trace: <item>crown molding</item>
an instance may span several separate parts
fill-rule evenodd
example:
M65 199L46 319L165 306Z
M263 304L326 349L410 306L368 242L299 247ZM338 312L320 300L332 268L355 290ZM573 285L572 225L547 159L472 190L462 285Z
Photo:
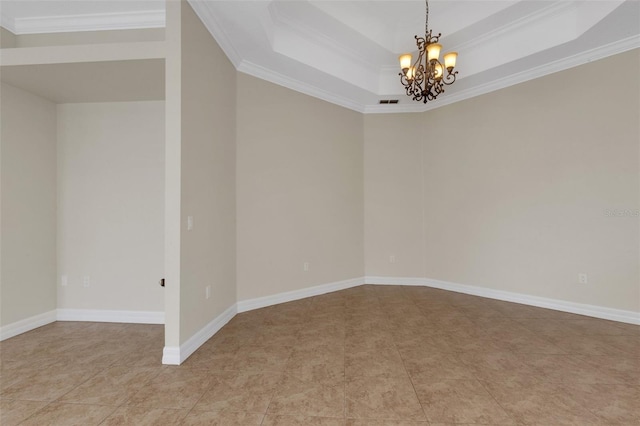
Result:
M228 58L237 70L242 62L242 57L234 47L226 33L222 30L223 26L219 22L216 17L216 15L210 7L207 2L195 0L188 0L188 2L196 14Z
M620 40L564 58L554 61L477 86L468 89L446 94L435 102L420 104L366 105L327 91L245 60L241 60L236 70L313 97L365 114L386 113L417 113L424 112L438 108L528 81L627 51L640 48L640 35L635 35L628 38ZM403 93L383 95L387 97L398 97L407 96Z
M17 35L69 32L113 30L161 28L165 26L165 10L154 10L152 11L145 11L118 13L109 13L44 17L18 18L2 17L3 26ZM13 21L13 28L11 28L11 21Z

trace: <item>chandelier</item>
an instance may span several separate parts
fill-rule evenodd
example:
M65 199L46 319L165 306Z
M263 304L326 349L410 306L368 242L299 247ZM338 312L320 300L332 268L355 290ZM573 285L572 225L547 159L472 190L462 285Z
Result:
M412 54L404 54L399 57L402 72L399 73L401 82L405 88L407 95L418 101L428 102L436 99L438 95L444 92L444 86L454 84L458 71L453 72L456 63L457 53L451 52L444 55L444 67L439 58L442 46L438 43L441 33L434 35L428 28L429 9L428 0L426 0L426 11L425 38L415 36L418 52L417 61L413 63Z

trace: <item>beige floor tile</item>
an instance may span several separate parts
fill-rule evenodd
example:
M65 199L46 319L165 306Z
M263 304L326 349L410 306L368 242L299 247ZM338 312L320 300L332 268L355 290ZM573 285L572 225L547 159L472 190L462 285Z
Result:
M621 328L625 330L625 334L632 335L638 337L640 337L640 325L627 323L615 322L616 326Z
M164 370L142 388L131 396L126 403L128 405L139 405L154 408L181 409L189 409L193 407L209 388L211 381L211 376L209 372L205 370L199 370L175 367Z
M162 369L161 367L151 367L143 368L119 366L108 368L94 376L60 398L58 402L110 405L117 406L123 403L146 385L152 379L160 373Z
M382 332L378 331L369 333L365 331L353 332L347 331L344 343L346 352L351 353L371 350L376 351L394 348L394 342L392 333L388 332Z
M610 425L636 425L640 424L640 388L635 386L623 385L589 384L570 384L562 387L570 397L604 420ZM606 394L606 398L602 397Z
M17 425L22 421L47 405L49 402L35 401L9 400L0 400L0 425L5 426L13 426Z
M565 321L551 319L537 318L529 318L525 319L521 319L517 320L523 327L543 337L553 337L559 339L569 335L573 335L572 331L566 326Z
M324 417L338 417L342 418L344 416L345 390L345 385L343 380L337 381L330 385L326 382L322 383L306 380L302 380L297 377L287 374L285 374L277 385L276 391L269 405L267 414L285 414L306 415Z
M184 426L260 426L263 421L263 414L225 411L224 412L206 411L191 411L183 420L180 424Z
M311 333L309 334L302 334L297 336L297 341L293 348L305 348L309 349L327 347L339 348L344 351L345 343L345 338L342 336L318 333L316 334Z
M477 380L442 380L444 381L420 382L414 382L415 389L419 400L427 417L430 422L451 423L506 424L516 424Z
M345 422L343 418L335 418L311 416L302 416L276 415L268 414L264 419L262 426L344 426Z
M475 378L472 369L462 362L457 354L453 353L447 353L433 352L426 349L415 349L400 349L399 351L405 367L413 382L420 381L425 382L427 381L447 379L471 379Z
M188 410L179 410L152 408L136 406L121 406L107 418L104 422L99 425L104 426L123 426L127 425L144 426L161 426L178 425L183 418L187 415Z
M292 352L291 346L282 346L278 345L270 346L248 345L241 348L243 349L237 352L231 368L240 371L267 371L280 372L284 371L288 360Z
M347 379L346 392L346 416L350 418L422 421L427 421L411 382L408 378L356 377Z
M394 338L395 346L400 350L422 350L431 352L450 353L455 351L448 345L451 340L447 334L441 333L428 335L415 333L417 334L405 336L395 336Z
M320 347L316 348L299 350L294 350L286 365L285 373L305 381L331 385L338 381L344 381L345 363L344 348L336 347Z
M45 425L54 426L79 426L98 425L117 408L110 406L75 404L51 403L44 408L33 415L20 424L22 426L41 426Z
M347 378L363 376L372 377L406 377L406 370L397 349L392 346L386 348L366 349L355 352L351 352L347 351L345 355L345 374Z
M550 382L559 383L606 383L613 384L624 383L613 375L607 374L602 369L594 367L578 357L573 355L550 355L528 354L520 357L526 364L531 366L540 372L540 379Z
M628 334L624 327L619 326L617 322L594 318L585 318L581 319L569 320L564 321L564 326L568 328L572 333L584 335L624 335Z
M346 426L427 426L431 424L427 422L422 422L391 420L365 419L346 419Z
M279 373L269 372L245 371L247 372L216 372L211 374L211 383L208 390L194 407L194 411L217 411L247 412L264 414L274 393L279 380L283 376Z
M235 351L243 346L251 343L255 338L257 332L254 328L248 329L254 326L240 326L241 328L235 331L228 331L224 328L202 345L199 349L206 350L214 350Z
M450 314L443 317L436 316L433 322L433 326L440 330L444 332L453 332L459 330L464 330L464 331L476 329L475 325L472 319L470 319L461 313L455 312L455 314Z
M575 359L588 364L592 369L597 371L601 375L607 379L602 381L603 383L620 384L624 384L640 386L640 358L601 356L576 356Z
M511 330L506 330L487 333L495 342L495 344L506 350L518 353L537 354L561 354L565 353L562 349L548 340L532 332L525 329L515 329Z
M297 345L297 336L301 328L300 324L291 325L287 324L288 325L271 325L262 327L250 344L258 346L286 346L291 347Z
M85 332L95 323L89 322L63 321L57 321L38 328L22 335L23 336L29 339L36 339L41 340L49 338L59 339L61 338L77 336L78 333L83 333L83 335L88 336ZM108 328L107 323L100 323L105 325L104 330Z
M181 366L161 366L165 327L160 325L57 322L0 343L0 423L14 424L29 415L31 424L70 423L91 424L102 420L102 409L114 410L107 423L152 424L160 417L162 424L170 424L191 409L183 424L256 425L263 424L348 424L352 426L400 426L429 424L415 390L420 390L423 401L431 401L424 409L436 419L466 421L536 424L547 426L635 424L640 383L640 326L603 320L429 288L367 285L238 314ZM510 417L502 420L497 416L487 392Z
M496 309L502 313L505 317L516 319L559 319L580 318L580 316L576 316L572 314L561 313L561 312L519 304L505 302L501 305L497 305Z
M600 340L608 345L625 352L626 355L631 356L636 358L640 358L640 332L636 335L604 336L600 336ZM640 326L634 326L637 327L640 331ZM625 325L630 327L630 325L626 324Z
M312 338L320 338L340 340L345 338L346 334L346 327L343 320L337 320L334 318L329 317L327 318L316 318L305 323L301 329L296 334L297 339L309 340Z
M522 424L546 426L551 425L557 426L572 425L588 426L593 425L605 426L605 422L590 412L565 392L561 385L548 383L535 379L518 378L507 381L491 382L483 382L484 386L497 402L513 419Z
M80 384L97 374L101 370L92 368L72 369L61 368L53 370L49 369L45 370L36 370L30 374L23 377L2 391L0 397L8 399L18 399L40 401L52 401L65 394Z
M112 366L143 367L157 367L162 364L163 346L158 344L158 342L143 342L131 344L127 351L116 359Z
M458 355L460 359L474 374L477 379L492 381L500 381L509 380L515 377L538 377L539 371L525 363L517 354L509 352L482 352L480 353L463 353Z
M208 350L201 347L188 358L181 366L182 367L198 369L208 369L214 371L237 370L236 362L241 349L234 347L226 347L222 346Z
M10 361L6 361L2 363L2 367L0 370L0 396L4 390L5 390L14 384L27 378L33 375L35 371L39 371L39 368L35 368L32 363L26 363Z
M493 352L508 351L508 350L503 343L486 335L473 331L470 332L462 329L456 329L449 333L441 333L441 335L452 352L456 352L460 353L467 352Z
M550 341L566 353L574 355L597 355L624 356L631 356L628 352L611 345L610 340L611 336L574 335L568 335L560 337L548 337ZM623 339L627 338L624 335Z

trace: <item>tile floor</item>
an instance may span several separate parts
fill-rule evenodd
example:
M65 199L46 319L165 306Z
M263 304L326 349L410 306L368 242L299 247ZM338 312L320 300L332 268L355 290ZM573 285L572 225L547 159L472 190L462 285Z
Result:
M473 424L510 425L640 425L640 327L421 287L360 286L356 288L240 314L180 366L160 366L164 332L161 326L122 324L58 322L0 343L0 424L5 425L66 425L324 425L381 426Z

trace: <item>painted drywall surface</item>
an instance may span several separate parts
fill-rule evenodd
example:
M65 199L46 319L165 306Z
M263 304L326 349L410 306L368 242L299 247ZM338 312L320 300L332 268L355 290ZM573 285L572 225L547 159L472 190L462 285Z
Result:
M144 102L63 104L57 105L58 140L58 274L67 276L67 286L58 286L58 307L69 309L92 309L150 311L164 311L163 290L157 283L164 273L164 101Z
M16 47L17 42L16 40L16 36L11 32L2 27L0 27L0 48L12 48Z
M56 309L56 108L54 104L40 97L3 83L0 90L1 112L1 191L1 230L0 325L4 326L20 320Z
M424 209L428 207L419 195L423 190L422 172L423 114L376 114L364 116L364 137L366 142L364 154L364 173L365 179L364 190L365 268L368 276L415 277L424 277Z
M179 2L170 1L166 3L166 53L165 70L166 74L165 87L165 213L164 235L165 239L164 254L165 278L166 282L164 298L165 304L165 347L176 348L180 346L180 278L181 200L181 73L182 69L181 50L181 17L182 7Z
M639 54L636 50L419 115L422 147L413 148L416 156L422 156L423 191L410 193L424 202L424 277L625 310L640 310L639 197L640 94L639 83ZM397 231L387 228L379 221L380 227L367 227L366 241L378 241L378 253L368 253L367 275L392 273L396 276L414 276L416 270L392 271L384 262L383 248L403 238ZM398 144L415 135L415 130L406 127L401 116L378 118L399 133ZM365 140L366 170L383 161L376 138ZM605 89L594 95L592 83L602 75L612 75ZM371 136L379 124L373 115L366 122ZM395 183L397 190L404 194L407 181L399 176ZM391 228L401 217L388 214L386 223ZM588 284L578 284L578 273L588 273ZM391 157L395 153L389 148L381 154ZM415 244L413 239L406 239L408 245ZM416 225L415 234L423 232Z
M188 3L182 1L181 22L182 33L181 106L181 207L180 338L181 344L236 302L235 247L235 127L236 71L223 52L195 14ZM193 217L193 230L187 230L187 220L189 216ZM206 286L211 286L210 298L206 299Z
M237 178L238 300L246 300L362 276L364 271L363 248L363 115L243 74L238 74ZM304 272L304 262L308 262L309 270Z

